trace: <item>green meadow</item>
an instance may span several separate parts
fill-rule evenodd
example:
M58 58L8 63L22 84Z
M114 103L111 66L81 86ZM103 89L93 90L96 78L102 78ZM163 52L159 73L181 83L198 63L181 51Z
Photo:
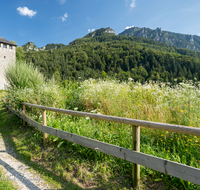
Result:
M64 81L61 86L53 79L47 79L40 74L33 66L21 62L9 67L6 75L10 85L6 94L7 98L16 100L18 102L25 102L59 108L116 116L158 122L189 126L192 127L199 127L200 121L200 85L198 82L186 81L173 86L169 83L157 82L151 82L146 83L134 82L131 78L126 82L122 82L110 79L102 80L89 79L82 82L78 81ZM110 183L123 189L131 189L131 163L84 147L49 135L48 140L49 146L53 144L55 148L61 151L66 149L71 151L70 155L57 163L56 171L60 172L61 177L67 178L67 172L72 171L77 173L76 177L84 183L92 179L96 182L95 186L101 186L100 182L105 186ZM198 168L200 168L200 137L191 135L180 134L168 131L156 130L145 128L141 128L141 140L140 151L144 153L159 157ZM127 125L95 120L88 117L84 118L61 114L57 114L47 111L47 125L59 129L94 139L126 148L132 149L132 135L131 126ZM149 183L159 183L167 189L200 189L200 186L153 170L145 167L141 166L141 187L145 188L146 180ZM27 107L27 115L42 123L42 116L39 110ZM94 163L92 170L87 178L82 175L86 160ZM39 142L42 142L42 133L35 131L34 139L37 137ZM36 147L32 157L37 156L43 153ZM78 156L74 167L75 158L71 157L75 151ZM16 107L21 111L21 105L17 102ZM24 72L18 72L16 71L24 68ZM34 78L27 73L34 73ZM25 72L27 76L22 76ZM29 80L26 79L29 75ZM33 144L30 146L37 146Z

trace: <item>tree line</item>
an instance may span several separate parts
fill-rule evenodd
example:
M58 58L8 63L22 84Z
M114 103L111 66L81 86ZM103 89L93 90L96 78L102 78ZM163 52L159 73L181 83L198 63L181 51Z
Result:
M110 35L104 35L91 38L81 38L71 42L68 46L55 50L46 50L37 52L33 51L19 54L18 57L27 62L31 62L40 69L40 71L50 78L54 75L58 79L62 81L67 80L84 80L90 78L99 78L112 77L121 80L126 80L131 77L133 80L142 82L150 80L169 82L176 80L179 82L185 80L200 80L200 53L185 49L178 48L148 39L137 37L133 37Z

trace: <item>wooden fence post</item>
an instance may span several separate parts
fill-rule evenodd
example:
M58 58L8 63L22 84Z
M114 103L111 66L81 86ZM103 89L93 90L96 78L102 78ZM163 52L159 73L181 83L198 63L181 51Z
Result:
M140 152L140 127L138 126L132 126L132 134L133 150L139 152ZM133 163L132 168L132 183L134 188L139 188L140 184L140 165Z
M23 103L23 114L26 115L26 107ZM26 123L24 119L23 121L23 125L26 125Z
M15 102L13 102L13 110L15 110Z
M43 123L44 126L48 125L46 123L46 110L42 109L42 113ZM43 131L43 145L45 146L47 139L47 133L44 133Z

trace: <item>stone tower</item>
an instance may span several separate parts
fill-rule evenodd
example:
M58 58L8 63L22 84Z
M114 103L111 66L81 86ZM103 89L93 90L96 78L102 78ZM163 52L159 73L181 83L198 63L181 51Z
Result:
M9 64L13 64L11 63L15 62L16 58L16 47L17 45L1 37L0 38L0 90L3 89L5 89L6 79L5 81L4 73L5 69L8 65Z

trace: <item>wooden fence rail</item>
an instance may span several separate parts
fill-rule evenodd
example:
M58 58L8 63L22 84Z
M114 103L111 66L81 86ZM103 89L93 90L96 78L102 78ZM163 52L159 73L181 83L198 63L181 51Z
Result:
M110 116L106 115L94 114L86 112L84 112L69 110L55 108L37 105L32 104L28 103L23 103L23 105L46 110L55 112L60 113L62 113L77 116L85 117L89 117L95 119L120 123L137 126L145 127L155 129L163 130L181 133L193 135L200 136L200 128L191 127L178 125L168 124L163 123L155 122L140 120L126 118L120 117Z
M33 120L22 113L22 115L14 110L6 103L4 97L3 100L7 108L13 113L40 131L44 133L52 135L56 137L70 141L89 148L126 160L132 162L136 169L140 165L159 171L163 173L189 181L196 184L200 185L200 169L192 167L182 164L168 160L146 154L139 152L139 146L138 144L139 140L137 135L139 135L139 128L134 128L133 133L136 137L133 143L137 147L135 151L96 140L85 137L64 131L49 127L41 124ZM153 122L144 121L138 120L119 117L110 116L94 114L83 112L67 110L54 108L26 103L23 103L23 105L43 109L41 110L46 110L78 116L87 117L109 121L134 125L170 131L189 134L196 135L200 136L200 129L191 127L175 125ZM137 176L133 180L135 187L139 185L139 179L137 175L138 171L134 170L132 174Z

